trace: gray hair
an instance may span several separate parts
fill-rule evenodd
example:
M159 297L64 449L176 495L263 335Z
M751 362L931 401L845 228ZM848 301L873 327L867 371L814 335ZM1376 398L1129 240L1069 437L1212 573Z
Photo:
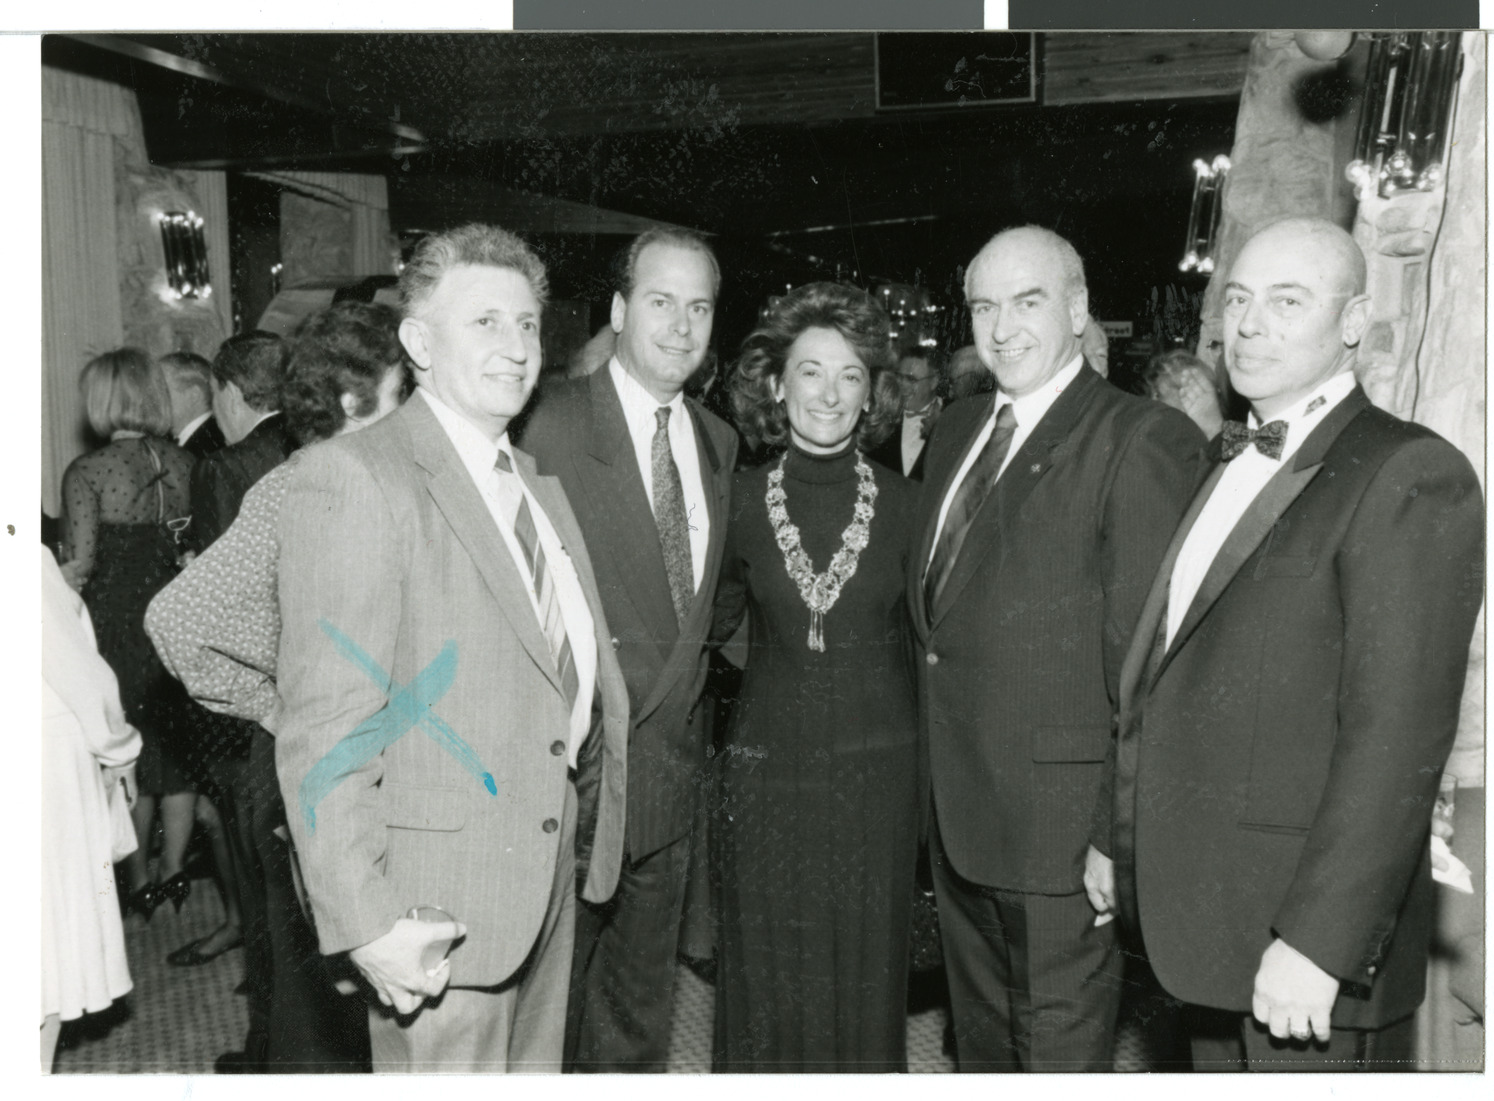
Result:
M400 275L398 286L402 312L406 317L415 313L450 269L463 265L486 266L511 270L525 278L541 306L546 302L549 291L547 271L544 263L527 243L515 234L498 226L480 223L469 224L425 237L418 243Z

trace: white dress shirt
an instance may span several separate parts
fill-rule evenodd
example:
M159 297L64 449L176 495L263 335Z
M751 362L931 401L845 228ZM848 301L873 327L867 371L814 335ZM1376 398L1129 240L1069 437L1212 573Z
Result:
M196 431L200 427L213 415L211 410L201 414L186 424L177 435L176 441L179 446L185 446L187 442Z
M1211 565L1231 532L1267 483L1294 455L1314 428L1352 392L1356 380L1351 370L1332 377L1272 421L1284 421L1288 427L1280 459L1270 459L1253 444L1228 464L1181 546L1170 579L1165 646L1170 646ZM1249 428L1260 427L1253 412L1248 419Z
M1004 405L1011 404L1017 423L1012 440L997 476L998 481L1034 429L1058 398L1073 382L1084 367L1083 354L1077 354L1046 386L1015 399L998 389L990 417L980 431L957 473L941 505L930 553L931 561L955 494L994 431L997 416Z
M513 463L515 475L527 500L559 604L578 679L578 692L572 710L569 734L569 764L576 768L578 751L589 733L597 664L594 621L573 564L548 517L517 473L518 463ZM427 388L417 388L431 408L479 490L519 574L538 621L542 623L538 599L531 584L528 564L514 530L513 516L506 510L495 464L499 451L507 452L512 463L513 451L506 431L495 444L484 433L433 395Z
M693 420L685 404L683 393L678 393L669 403L668 437L672 454L680 475L688 523L694 588L698 592L703 580L710 533L710 524ZM652 446L657 427L656 412L662 405L635 379L629 375L614 355L608 364L608 370L621 403L651 511L654 507L654 490L652 482Z
M900 442L901 472L905 477L909 474L921 453L926 442L924 428L925 421L934 406L932 402L920 410L905 412L902 420Z

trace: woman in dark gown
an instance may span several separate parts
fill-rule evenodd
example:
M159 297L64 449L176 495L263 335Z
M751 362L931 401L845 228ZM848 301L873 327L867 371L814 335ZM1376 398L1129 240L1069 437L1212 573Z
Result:
M123 348L97 357L84 368L80 381L89 422L110 443L71 462L62 479L64 575L82 594L94 624L99 651L116 674L127 721L141 732L144 745L136 768L140 795L132 812L140 847L125 863L132 907L147 915L167 897L180 907L190 887L181 867L193 825L196 796L170 737L183 700L179 688L164 670L143 628L144 614L150 599L176 574L179 551L175 535L188 524L191 456L170 439L170 398L158 366L141 349ZM158 884L148 882L149 830L159 802L165 836Z
M740 700L735 707L720 765L720 798L713 824L722 883L715 1064L716 1071L905 1071L906 984L918 825L915 690L906 645L903 578L914 487L898 474L866 461L861 453L890 431L900 411L884 312L870 296L853 287L821 282L798 288L779 301L745 344L732 387L738 425L754 441L780 447L782 454L735 479L726 559L718 603L717 636L726 636L750 609L750 647ZM808 562L794 553L793 528Z

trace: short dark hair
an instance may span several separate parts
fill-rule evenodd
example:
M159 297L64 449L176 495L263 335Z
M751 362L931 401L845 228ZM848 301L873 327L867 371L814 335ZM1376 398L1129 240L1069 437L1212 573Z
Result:
M231 382L237 386L247 404L256 411L263 413L280 410L287 350L285 342L278 334L257 330L230 337L220 347L212 363L212 375L220 388Z
M340 398L350 393L356 400L355 416L366 417L376 409L379 387L393 370L401 375L400 397L402 401L413 391L413 377L405 350L398 337L399 314L388 305L350 301L341 302L310 315L300 324L292 338L284 388L284 411L290 430L302 446L335 435L342 429L347 417Z
M398 285L401 306L404 316L410 316L423 304L446 273L452 268L463 265L487 266L512 270L526 279L535 297L543 307L549 294L548 277L545 264L528 244L514 233L495 225L480 223L471 223L425 237L418 242L400 274Z
M164 376L155 361L143 350L133 347L125 347L97 355L85 365L79 380L87 417L91 427L99 436L108 437L118 430L136 431L156 436L169 436L171 427L170 400Z
M773 395L773 382L782 377L790 347L801 334L814 327L838 331L870 371L872 408L859 419L856 442L862 450L870 449L886 438L901 415L901 391L895 376L887 313L871 294L844 283L818 282L797 287L770 306L760 326L745 339L731 378L731 403L738 427L754 446L776 447L788 440L789 430L786 409Z
M660 226L649 229L636 237L618 255L614 264L614 289L625 300L629 299L636 285L636 268L642 252L651 245L665 245L703 253L709 261L713 277L713 296L719 297L721 282L721 270L713 249L703 234L684 228Z
M198 391L205 401L210 402L212 395L212 371L210 361L197 353L186 351L175 351L162 356L157 360L169 385L173 382L181 389Z

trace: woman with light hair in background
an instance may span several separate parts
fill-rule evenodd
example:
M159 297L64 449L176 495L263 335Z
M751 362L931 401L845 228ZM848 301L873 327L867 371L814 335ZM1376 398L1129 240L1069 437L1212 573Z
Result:
M143 744L138 765L140 794L132 812L140 848L125 864L130 890L125 906L147 919L168 898L179 911L191 888L182 866L193 826L196 796L174 741L182 699L145 634L143 618L150 599L176 575L179 552L176 537L189 521L189 478L194 459L172 440L170 395L160 367L140 348L123 348L96 357L84 367L80 381L89 424L108 444L71 462L62 480L64 577L84 596L97 636L98 650L117 677L126 720L142 732ZM149 878L150 829L159 803L165 837L156 880Z

